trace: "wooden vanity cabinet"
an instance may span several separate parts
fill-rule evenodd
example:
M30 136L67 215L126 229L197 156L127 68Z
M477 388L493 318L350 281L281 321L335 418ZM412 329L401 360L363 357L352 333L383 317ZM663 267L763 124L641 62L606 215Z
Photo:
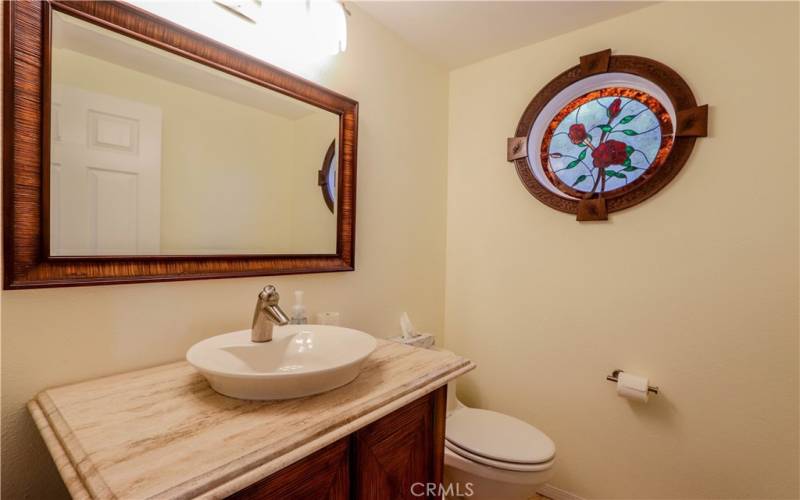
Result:
M443 471L445 418L446 414L446 386L426 395L235 494L229 498L252 500L340 500L344 499L365 500L425 499L425 484L441 484ZM414 483L421 483L412 489Z
M345 500L350 498L350 468L349 437L346 437L281 470L233 495L228 498L240 500L308 500L313 499L326 500Z

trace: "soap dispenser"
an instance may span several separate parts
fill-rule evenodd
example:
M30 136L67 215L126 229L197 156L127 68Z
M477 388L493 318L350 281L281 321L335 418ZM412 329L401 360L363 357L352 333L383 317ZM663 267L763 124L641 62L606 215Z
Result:
M308 322L307 312L305 307L303 303L303 298L304 292L299 290L294 292L295 298L295 303L292 308L292 312L290 322L292 324L307 324Z

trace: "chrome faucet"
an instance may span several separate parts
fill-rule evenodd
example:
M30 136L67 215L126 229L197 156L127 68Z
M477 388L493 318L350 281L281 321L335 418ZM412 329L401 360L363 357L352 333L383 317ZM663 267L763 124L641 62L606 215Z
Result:
M273 285L268 285L259 293L254 314L251 333L251 342L268 342L272 340L274 325L285 325L289 323L289 319L279 305L279 295L276 289Z

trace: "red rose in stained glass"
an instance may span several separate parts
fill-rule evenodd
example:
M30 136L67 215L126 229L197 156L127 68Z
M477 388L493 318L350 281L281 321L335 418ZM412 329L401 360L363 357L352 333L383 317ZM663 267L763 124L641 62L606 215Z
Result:
M582 197L587 194L600 195L633 189L647 180L642 174L661 165L672 144L671 136L672 126L668 113L656 99L642 91L619 87L609 87L589 92L575 98L559 110L551 121L542 138L539 150L543 173L556 189L573 197Z
M573 144L579 144L584 141L588 137L587 133L583 124L578 123L571 126L568 133L569 138Z
M611 140L607 140L599 145L592 151L593 163L594 167L599 168L604 168L613 165L620 165L624 163L628 156L626 149L627 145L621 141Z
M621 99L617 97L609 106L607 111L609 118L615 118L620 113L621 109Z

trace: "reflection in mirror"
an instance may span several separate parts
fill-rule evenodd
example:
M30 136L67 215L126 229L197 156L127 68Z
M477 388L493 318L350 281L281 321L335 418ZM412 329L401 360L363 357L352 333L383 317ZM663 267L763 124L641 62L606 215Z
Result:
M318 173L320 159L328 155L332 137L338 137L340 116L56 11L52 12L50 194L50 254L54 256L135 255L300 254L335 254L336 246L335 192L338 156L334 147L325 184L330 187L331 209L319 202Z
M324 156L322 167L318 175L318 182L321 188L323 199L326 205L331 212L336 212L334 208L336 197L336 181L338 169L338 157L335 146L336 142L334 138Z

